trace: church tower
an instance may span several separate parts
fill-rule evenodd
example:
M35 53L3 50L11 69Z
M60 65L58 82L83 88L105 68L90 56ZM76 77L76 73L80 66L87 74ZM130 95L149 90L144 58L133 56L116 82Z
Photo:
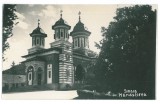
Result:
M32 31L33 32L29 35L32 37L32 48L28 50L29 54L36 52L39 50L40 50L44 49L45 43L45 39L47 36L47 34L42 30L44 29L40 28L40 21L38 18L38 27Z
M59 56L59 78L60 88L62 88L66 86L67 84L67 86L72 85L74 81L74 76L73 78L74 74L73 68L72 47L72 43L71 43L67 40L69 40L69 31L71 27L72 26L70 26L66 23L62 17L62 9L61 11L60 18L52 27L52 28L54 31L54 37L55 41L50 44L51 46L51 48L57 47L62 49L62 52Z
M72 36L73 42L73 50L75 50L80 49L85 50L89 49L89 39L88 39L91 33L92 32L90 32L85 28L83 23L81 21L81 16L80 18L81 12L77 13L79 14L79 20L77 24L75 26L73 30L70 34Z

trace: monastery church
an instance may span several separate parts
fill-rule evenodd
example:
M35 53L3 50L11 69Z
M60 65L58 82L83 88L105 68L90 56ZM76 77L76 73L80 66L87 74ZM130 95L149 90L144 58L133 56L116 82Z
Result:
M50 48L46 49L45 48L45 38L47 38L47 35L40 26L40 20L38 20L38 25L36 29L35 29L29 34L32 39L32 47L28 50L28 54L23 56L21 56L27 60L20 62L24 64L25 68L25 79L24 86L45 85L52 85L52 86L55 90L62 89L72 88L76 83L85 83L85 76L88 72L88 66L95 62L97 55L96 53L89 49L89 37L91 34L91 32L87 30L81 20L80 14L81 14L79 11L79 18L78 22L70 32L68 31L72 28L71 27L70 25L66 23L62 16L62 10L60 13L60 18L56 23L55 22L51 28L53 31L53 42L50 43ZM70 41L69 43L69 38L72 38L72 44ZM15 84L20 82L15 82L11 84ZM7 82L4 83L7 84Z

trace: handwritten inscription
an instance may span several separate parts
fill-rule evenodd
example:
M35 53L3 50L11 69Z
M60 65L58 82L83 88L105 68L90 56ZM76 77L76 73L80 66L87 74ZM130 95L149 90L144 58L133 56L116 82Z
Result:
M118 96L121 97L126 97L124 98L129 97L146 97L147 95L147 94L143 92L139 92L136 90L130 90L124 89L124 92L122 93L118 93Z

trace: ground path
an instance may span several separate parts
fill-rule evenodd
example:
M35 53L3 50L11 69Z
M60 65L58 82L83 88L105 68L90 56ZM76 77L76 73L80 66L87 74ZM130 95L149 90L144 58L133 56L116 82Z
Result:
M2 99L17 99L15 100L21 99L25 100L27 99L42 100L40 99L44 100L49 99L47 100L54 99L72 99L78 96L76 90L66 91L55 91L52 90L48 91L42 91L28 92L24 92L12 93L8 93L2 94Z

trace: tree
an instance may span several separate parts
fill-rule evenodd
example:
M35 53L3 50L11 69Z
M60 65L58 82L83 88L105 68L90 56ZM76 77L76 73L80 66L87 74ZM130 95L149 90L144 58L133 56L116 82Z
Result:
M16 71L15 62L13 61L11 65L11 68L10 68L12 72L10 73L14 74L16 73Z
M11 37L13 35L12 31L14 26L14 22L17 18L18 19L15 13L16 9L16 5L10 4L4 4L3 7L3 31L2 29L3 33L3 41L2 39L3 43L3 50L2 48L3 52L3 61L5 61L4 57L4 53L9 47L9 42L8 44L7 39Z
M11 68L15 66L15 62L13 60L11 67Z
M152 11L152 7L148 5L136 5L132 7L126 7L117 9L116 14L115 18L114 16L114 21L109 24L108 28L103 28L102 30L102 34L104 37L102 41L101 39L101 46L100 50L101 49L98 60L97 60L95 68L96 68L95 72L96 76L97 84L101 85L105 85L106 83L107 88L111 88L111 90L117 91L121 90L125 88L131 89L135 89L139 91L144 92L143 91L148 93L148 97L153 98L154 98L155 90L155 60L156 38L156 11Z

